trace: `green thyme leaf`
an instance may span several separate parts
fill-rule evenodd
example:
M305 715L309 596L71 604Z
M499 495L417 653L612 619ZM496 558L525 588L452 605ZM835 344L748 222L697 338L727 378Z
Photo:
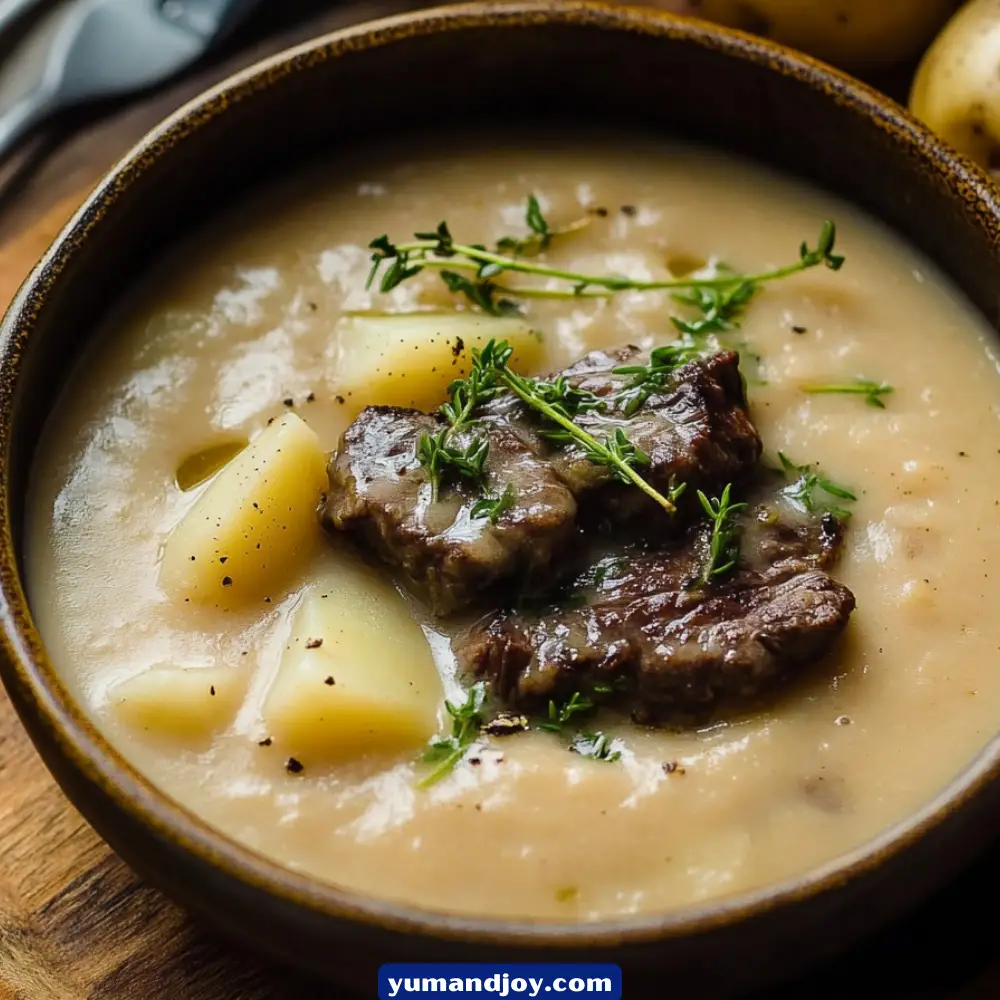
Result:
M802 386L803 391L812 394L853 394L863 396L867 404L876 408L885 409L885 405L881 397L894 391L893 387L887 383L858 378L849 383L809 384Z
M578 425L565 411L563 402L552 403L545 397L550 390L540 390L538 382L515 373L507 366L513 350L506 341L490 340L482 350L472 349L473 368L484 383L506 385L523 403L557 426L552 430L545 433L551 441L554 434L566 434L566 441L573 440L580 446L590 461L609 467L616 477L627 483L638 487L671 515L676 509L674 501L663 495L638 474L636 466L649 465L649 457L630 441L622 428L617 428L614 434L602 442Z
M462 450L448 444L452 428L446 428L436 434L424 433L418 441L416 455L419 464L427 470L432 487L432 500L437 500L442 486L446 480L464 478L480 484L485 478L485 465L489 451L489 441L486 437L474 436Z
M471 508L470 516L474 519L488 518L494 525L505 512L513 507L516 500L516 496L513 484L509 482L502 495L498 497L484 497L476 501Z
M595 707L593 702L585 698L578 692L574 692L570 699L560 706L554 701L549 701L548 716L546 721L538 725L538 729L549 732L558 733L573 719L578 716L587 714L593 711Z
M571 751L591 759L611 763L621 760L620 741L612 739L602 732L580 733L575 736L570 746Z
M429 743L420 759L424 763L438 765L431 772L418 782L418 788L428 788L449 774L465 756L470 746L478 739L484 720L482 709L485 699L485 685L480 681L470 689L464 703L458 706L447 700L444 707L452 720L452 729L449 735L437 737Z
M853 492L822 475L814 464L799 465L794 463L783 453L779 451L778 456L785 478L793 480L780 492L786 499L805 513L827 512L845 521L851 517L851 512L838 505L831 503L829 498L851 502L855 502L857 498Z
M674 342L652 350L648 365L628 365L614 368L612 373L631 376L622 388L615 395L613 400L627 418L633 416L651 396L663 389L677 370L692 361L712 356L717 352L708 346L704 340L700 340L688 333Z
M463 294L472 303L489 315L498 316L519 315L521 311L516 302L506 298L497 298L497 287L487 280L474 281L456 272L441 271L440 278L451 292Z
M694 288L684 293L675 293L672 297L678 301L698 309L703 314L694 321L671 316L672 324L682 333L692 336L702 336L713 333L723 333L736 329L745 308L758 290L757 282L746 279L737 279L731 286Z
M712 523L712 530L708 556L699 581L705 586L735 567L739 554L739 529L734 516L746 507L745 503L731 503L730 497L732 484L727 484L720 497L709 499L700 489L697 495L704 511Z

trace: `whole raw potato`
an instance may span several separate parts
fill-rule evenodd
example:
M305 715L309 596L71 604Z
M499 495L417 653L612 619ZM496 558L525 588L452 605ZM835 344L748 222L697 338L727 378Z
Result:
M1000 167L1000 0L972 0L956 14L925 55L914 81L910 96L910 109L934 131L953 146L985 167Z
M958 0L647 0L651 5L675 12L698 17L763 36L801 50L833 64L858 70L890 66L917 58L958 5Z

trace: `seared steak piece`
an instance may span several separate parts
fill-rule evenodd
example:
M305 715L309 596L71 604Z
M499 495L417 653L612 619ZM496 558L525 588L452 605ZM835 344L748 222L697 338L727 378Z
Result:
M574 421L601 442L623 428L631 442L647 455L651 462L637 471L664 495L674 483L687 483L685 506L697 510L696 489L715 494L727 484L744 482L755 470L762 452L761 440L750 420L737 353L725 352L686 364L673 373L664 386L651 394L631 417L626 417L615 397L627 387L631 376L613 373L616 367L648 364L649 355L631 346L613 352L595 351L568 369L546 377L551 381L563 375L571 386L590 392L606 401L605 409L580 412ZM600 514L618 523L663 512L638 488L615 481L609 468L592 463L576 443L553 445L539 433L546 426L514 396L503 394L483 408L484 419L511 428L534 452L550 461L557 476L569 487L583 508L596 508Z
M779 500L774 503L762 503L754 506L751 515L744 519L741 548L741 562L744 570L753 570L763 577L770 579L781 578L815 569L828 569L836 563L842 551L844 538L844 524L829 512L816 516L805 516Z
M543 424L510 392L501 394L474 414L477 423L450 441L460 448L472 433L488 437L487 481L482 488L463 480L450 482L433 502L428 476L415 457L421 435L437 433L444 425L438 418L410 409L367 407L345 433L328 467L330 488L320 517L328 529L360 531L386 562L400 567L439 615L454 612L504 581L520 591L545 586L578 561L577 529L578 505L621 526L631 518L637 531L652 533L651 513L672 531L687 519L684 511L672 520L635 486L614 482L610 470L593 464L575 444L555 445L542 435ZM576 420L602 440L620 426L652 461L639 472L664 492L674 480L688 483L686 510L697 509L695 489L716 490L728 482L744 479L757 463L762 445L748 417L736 355L730 353L685 365L627 421L611 398L629 379L611 372L617 366L646 360L634 347L614 353L595 352L563 373L573 383L608 400L607 413L581 413ZM517 498L496 524L472 517L472 506L485 494L501 496L510 483Z
M821 520L786 523L773 521L773 511L764 508L754 513L744 548L751 554L728 580L702 588L697 583L709 540L708 527L699 526L673 551L606 557L580 578L568 601L541 614L504 612L475 627L456 650L463 670L476 677L489 679L496 694L518 709L543 711L549 700L563 701L575 693L605 692L600 699L628 711L640 722L662 722L700 712L721 703L745 699L822 657L848 622L855 605L854 595L819 568L834 560L840 536Z
M386 562L399 566L428 599L437 614L447 614L469 603L499 582L512 579L529 588L550 578L554 569L563 564L562 554L575 540L576 501L548 464L530 451L513 433L499 425L488 427L489 449L484 490L457 482L442 490L437 501L432 501L430 479L415 457L421 435L439 431L442 426L434 417L408 408L368 407L345 432L339 448L328 464L330 489L320 514L325 527L360 531ZM510 482L515 488L515 501L493 524L489 518L473 518L472 507L485 493L500 496ZM469 439L461 432L451 442L461 448Z

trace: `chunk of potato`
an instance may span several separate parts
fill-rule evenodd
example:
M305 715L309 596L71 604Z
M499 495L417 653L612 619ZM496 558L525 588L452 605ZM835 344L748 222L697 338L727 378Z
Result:
M806 52L839 66L849 67L856 71L889 68L917 57L959 4L959 0L839 0L835 3L830 0L645 0L653 5L761 35Z
M160 569L160 585L174 598L228 609L243 601L270 596L297 566L301 566L319 543L320 533L316 511L326 485L326 456L315 433L295 414L287 414L268 427L220 472L167 539Z
M110 695L116 714L129 727L172 738L194 740L206 738L231 724L246 692L247 676L244 670L232 667L184 668L159 664L115 686Z
M263 711L269 734L304 763L343 761L376 753L388 753L422 745L435 733L443 693L428 641L404 601L389 582L363 564L346 560L335 575L311 587L294 617L292 631L276 677L265 700Z
M366 406L382 404L430 410L445 400L450 381L465 376L471 368L471 348L482 348L490 339L507 340L514 350L510 366L522 372L536 371L544 358L540 336L522 319L515 317L494 317L469 313L413 313L393 315L359 315L344 317L336 327L333 351L335 393L345 400L346 415L352 418Z
M995 170L1000 160L1000 0L972 0L955 15L925 54L915 77L909 99L910 110L948 143L983 166Z

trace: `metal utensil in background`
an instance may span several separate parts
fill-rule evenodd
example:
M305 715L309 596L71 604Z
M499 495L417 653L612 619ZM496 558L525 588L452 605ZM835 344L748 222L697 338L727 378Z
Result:
M42 15L55 4L56 0L0 0L0 58L8 54L21 39L33 21Z
M7 158L35 129L52 116L68 108L144 91L169 79L198 61L218 39L234 28L261 0L70 0L41 17L0 69L0 162Z
M219 63L233 62L241 51L256 49L267 36L294 34L296 27L313 21L320 13L336 7L334 0L282 0L281 4L249 0L126 0L111 4L75 0L0 0L0 128L4 139L0 153L0 213L7 210L44 167L73 136L122 111L126 106ZM63 68L69 55L88 72L70 79ZM92 29L112 22L112 36L93 41ZM164 47L174 55L172 65L164 62ZM125 8L125 19L115 23L115 13ZM146 27L137 37L133 30L138 22ZM104 60L104 67L94 65L95 58ZM130 75L123 74L123 68L133 67ZM144 58L151 49L154 59Z

